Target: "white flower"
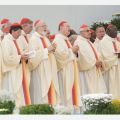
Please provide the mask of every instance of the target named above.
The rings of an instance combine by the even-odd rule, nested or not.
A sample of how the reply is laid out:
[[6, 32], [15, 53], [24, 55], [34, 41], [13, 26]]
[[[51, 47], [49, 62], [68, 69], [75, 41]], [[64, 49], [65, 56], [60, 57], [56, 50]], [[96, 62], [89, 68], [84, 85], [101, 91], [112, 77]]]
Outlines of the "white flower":
[[103, 104], [104, 102], [104, 104], [108, 103], [112, 101], [112, 95], [110, 94], [105, 94], [101, 93], [99, 94], [88, 94], [81, 97], [82, 103], [83, 103], [83, 107], [87, 109], [91, 108], [93, 106], [100, 105], [102, 103]]

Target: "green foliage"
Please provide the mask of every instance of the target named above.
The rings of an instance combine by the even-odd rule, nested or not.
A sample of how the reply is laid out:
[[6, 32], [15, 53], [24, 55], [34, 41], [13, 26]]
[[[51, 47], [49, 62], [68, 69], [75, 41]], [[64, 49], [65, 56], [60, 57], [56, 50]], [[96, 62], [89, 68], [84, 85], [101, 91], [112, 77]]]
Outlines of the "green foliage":
[[100, 22], [95, 22], [91, 25], [91, 29], [96, 30], [97, 27], [100, 26], [104, 26], [105, 30], [107, 28], [108, 24], [110, 24], [110, 23], [114, 25], [117, 25], [115, 26], [119, 29], [117, 30], [120, 31], [120, 17], [115, 17], [117, 18], [113, 18], [109, 23]]
[[106, 104], [100, 104], [96, 106], [94, 106], [94, 107], [90, 109], [85, 111], [84, 114], [120, 114], [120, 105], [117, 105], [110, 103]]
[[117, 26], [117, 27], [120, 32], [120, 17], [116, 18], [115, 17], [112, 21], [111, 19], [111, 23]]
[[0, 109], [6, 109], [6, 111], [0, 111], [0, 114], [12, 114], [15, 106], [15, 102], [9, 101], [3, 101], [5, 102], [0, 102]]
[[39, 105], [34, 105], [24, 106], [20, 108], [20, 114], [54, 114], [54, 110], [53, 107], [47, 104], [37, 104]]
[[108, 23], [100, 22], [96, 22], [91, 25], [91, 29], [96, 30], [97, 27], [102, 26], [106, 29], [108, 25]]

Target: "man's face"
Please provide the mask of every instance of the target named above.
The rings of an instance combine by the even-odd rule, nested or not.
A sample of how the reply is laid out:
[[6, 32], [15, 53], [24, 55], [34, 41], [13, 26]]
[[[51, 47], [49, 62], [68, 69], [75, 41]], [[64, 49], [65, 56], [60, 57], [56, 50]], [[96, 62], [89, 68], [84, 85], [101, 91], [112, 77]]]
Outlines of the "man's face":
[[30, 33], [33, 29], [33, 23], [28, 23], [24, 25], [22, 26], [24, 27], [22, 27], [26, 34], [30, 34]]
[[45, 22], [41, 21], [39, 27], [42, 32], [44, 31], [45, 33], [47, 29], [47, 26]]
[[68, 23], [64, 23], [62, 27], [61, 28], [65, 35], [68, 36], [70, 33], [70, 25]]
[[115, 38], [116, 38], [117, 34], [117, 27], [116, 26], [112, 26], [112, 27], [107, 29], [107, 33], [110, 37]]
[[91, 37], [91, 33], [89, 29], [82, 31], [81, 32], [81, 36], [87, 39], [90, 39]]
[[96, 29], [96, 36], [99, 40], [103, 40], [101, 39], [103, 38], [105, 34], [105, 31], [104, 27], [100, 27]]
[[37, 26], [38, 30], [37, 28], [38, 33], [39, 33], [44, 36], [46, 36], [46, 32], [48, 28], [47, 27], [46, 23], [45, 22], [41, 20], [39, 24]]
[[16, 31], [14, 31], [13, 30], [12, 35], [13, 33], [16, 39], [21, 35], [21, 29], [20, 29]]
[[9, 33], [11, 24], [10, 22], [8, 23], [4, 26], [2, 27], [2, 31], [5, 33]]

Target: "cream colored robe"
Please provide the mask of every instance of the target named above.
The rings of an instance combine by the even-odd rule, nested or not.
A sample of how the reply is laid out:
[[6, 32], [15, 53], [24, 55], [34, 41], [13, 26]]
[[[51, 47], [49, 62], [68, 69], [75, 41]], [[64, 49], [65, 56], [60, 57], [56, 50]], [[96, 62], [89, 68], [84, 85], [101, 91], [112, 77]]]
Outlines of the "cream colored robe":
[[1, 90], [2, 78], [2, 56], [1, 43], [1, 39], [0, 42], [0, 90]]
[[3, 33], [1, 29], [0, 31], [0, 91], [2, 88], [2, 78], [3, 74], [2, 69], [2, 54], [5, 52], [2, 52], [2, 48], [1, 47], [2, 41], [4, 37], [5, 36], [7, 35]]
[[[82, 88], [83, 94], [96, 93], [106, 93], [106, 88], [105, 83], [102, 76], [101, 70], [96, 68], [96, 59], [93, 51], [90, 45], [87, 40], [88, 39], [83, 38], [82, 36], [78, 36], [76, 41], [75, 41], [74, 45], [78, 45], [79, 46], [78, 57], [78, 65], [80, 72], [80, 76], [82, 83]], [[99, 57], [99, 55], [96, 48], [95, 47], [92, 43], [91, 43], [96, 51], [98, 55]]]
[[100, 53], [102, 57], [104, 64], [103, 69], [104, 67], [104, 76], [108, 91], [108, 93], [113, 94], [113, 97], [116, 98], [120, 98], [120, 91], [119, 93], [120, 89], [120, 62], [117, 56], [118, 55], [113, 54], [115, 53], [113, 45], [113, 43], [111, 42], [115, 41], [119, 52], [120, 50], [120, 44], [116, 39], [112, 38], [107, 35], [105, 35], [105, 36], [101, 42], [99, 48], [100, 46]]
[[[18, 43], [21, 49], [22, 54], [23, 53], [29, 51], [29, 49], [28, 44], [24, 36], [26, 35], [27, 37], [28, 42], [29, 42], [30, 38], [30, 34], [25, 34], [25, 33], [22, 29], [22, 34], [21, 35], [17, 40]], [[28, 84], [29, 86], [30, 84], [30, 80], [31, 74], [28, 63], [26, 65], [26, 73]]]
[[[61, 97], [62, 97], [62, 102], [61, 104], [63, 105], [72, 107], [72, 91], [74, 80], [74, 67], [73, 60], [75, 60], [75, 57], [73, 53], [71, 48], [68, 48], [67, 44], [66, 44], [65, 40], [68, 40], [68, 38], [61, 34], [57, 34], [55, 37], [54, 41], [52, 42], [58, 45], [57, 46], [57, 47], [55, 51], [55, 56], [57, 61], [58, 71], [59, 84]], [[78, 90], [79, 96], [77, 97], [80, 97], [80, 94]], [[75, 76], [78, 77], [80, 76]]]
[[[43, 45], [41, 41], [40, 37], [44, 37], [42, 36], [36, 32], [34, 32], [30, 40], [29, 46], [29, 50], [35, 50], [36, 52], [36, 56], [33, 58], [29, 60], [29, 64], [32, 71], [31, 74], [31, 80], [30, 87], [31, 99], [33, 104], [48, 103], [48, 92], [51, 82], [52, 79], [53, 81], [53, 82], [55, 90], [55, 104], [58, 104], [60, 101], [59, 85], [58, 83], [57, 68], [56, 61], [54, 56], [51, 52], [51, 58], [48, 58], [48, 49], [43, 47]], [[49, 47], [51, 44], [47, 38], [45, 36], [44, 38], [47, 43]]]
[[94, 44], [98, 51], [99, 51], [100, 47], [99, 49], [99, 45], [101, 41], [102, 40], [100, 40], [96, 37]]
[[[16, 40], [20, 42], [19, 43], [22, 47], [23, 45], [24, 51], [27, 50], [28, 50], [29, 46], [28, 48], [29, 43], [28, 45], [30, 38], [31, 38], [31, 34], [26, 34], [22, 29], [21, 36], [19, 37], [20, 38]], [[28, 41], [28, 43], [27, 42], [24, 36], [26, 36]]]
[[24, 105], [24, 98], [22, 86], [22, 65], [20, 63], [21, 56], [19, 54], [18, 56], [17, 50], [15, 46], [13, 41], [14, 39], [12, 35], [10, 34], [9, 34], [5, 36], [3, 40], [1, 46], [2, 44], [2, 51], [4, 54], [3, 53], [2, 69], [3, 73], [4, 73], [2, 81], [2, 89], [3, 89], [7, 90], [13, 94], [15, 98], [16, 106], [19, 107], [22, 105]]
[[2, 39], [4, 35], [5, 34], [1, 31], [3, 30], [0, 30], [0, 39], [2, 42]]

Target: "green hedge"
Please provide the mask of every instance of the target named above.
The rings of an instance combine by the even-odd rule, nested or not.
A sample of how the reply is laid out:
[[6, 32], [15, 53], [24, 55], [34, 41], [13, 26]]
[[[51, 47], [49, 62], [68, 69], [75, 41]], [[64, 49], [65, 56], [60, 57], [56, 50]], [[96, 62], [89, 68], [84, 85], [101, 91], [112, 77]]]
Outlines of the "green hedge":
[[87, 110], [83, 113], [86, 114], [120, 114], [120, 105], [116, 105], [112, 103], [109, 103], [105, 105], [99, 105], [95, 106], [89, 110]]
[[15, 102], [9, 101], [3, 101], [5, 102], [0, 102], [0, 109], [6, 109], [6, 111], [0, 111], [0, 114], [12, 114], [15, 107]]
[[20, 114], [54, 114], [54, 111], [53, 107], [47, 104], [39, 104], [37, 105], [32, 105], [24, 106], [20, 108]]

